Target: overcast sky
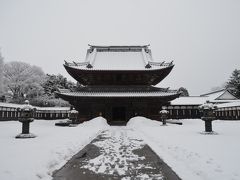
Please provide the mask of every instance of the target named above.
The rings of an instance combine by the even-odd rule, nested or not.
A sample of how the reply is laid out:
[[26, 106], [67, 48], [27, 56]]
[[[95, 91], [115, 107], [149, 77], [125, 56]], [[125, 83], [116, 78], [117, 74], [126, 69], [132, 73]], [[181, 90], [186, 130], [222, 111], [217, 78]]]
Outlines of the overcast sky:
[[69, 78], [70, 77], [62, 66], [64, 60], [84, 61], [87, 48], [87, 44], [106, 45], [134, 45], [151, 44], [154, 61], [170, 61], [174, 60], [175, 66], [173, 70], [167, 78], [158, 85], [158, 86], [175, 88], [186, 87], [189, 91], [191, 95], [198, 95], [209, 91], [213, 87], [222, 85], [229, 77], [234, 69], [240, 69], [240, 0], [144, 0], [75, 0], [41, 0], [37, 1], [33, 0], [0, 0], [0, 45], [2, 54], [5, 58], [5, 62], [14, 61], [24, 61], [42, 67], [45, 73], [60, 73]]

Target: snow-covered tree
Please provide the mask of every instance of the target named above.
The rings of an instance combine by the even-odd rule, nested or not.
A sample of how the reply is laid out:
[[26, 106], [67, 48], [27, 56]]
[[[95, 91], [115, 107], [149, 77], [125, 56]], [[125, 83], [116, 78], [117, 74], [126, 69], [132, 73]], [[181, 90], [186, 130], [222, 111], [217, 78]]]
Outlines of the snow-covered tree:
[[3, 64], [4, 66], [3, 62], [3, 58], [1, 54], [1, 51], [0, 54], [0, 97], [2, 95], [4, 91], [3, 86]]
[[185, 97], [189, 96], [188, 90], [186, 88], [182, 87], [180, 88], [179, 88], [178, 92], [181, 93], [180, 96]]
[[226, 85], [226, 89], [227, 87], [233, 94], [234, 95], [239, 98], [240, 98], [240, 70], [236, 69], [232, 72], [232, 75], [231, 75], [229, 80]]
[[41, 87], [41, 83], [45, 80], [45, 75], [41, 68], [40, 68], [36, 66], [32, 66], [29, 64], [23, 62], [19, 62], [15, 61], [14, 62], [10, 62], [5, 64], [3, 69], [4, 81], [5, 84], [8, 89], [12, 92], [13, 96], [13, 98], [17, 99], [18, 98], [24, 97], [24, 95], [28, 96], [32, 96], [33, 94], [38, 95], [43, 92], [43, 88]]

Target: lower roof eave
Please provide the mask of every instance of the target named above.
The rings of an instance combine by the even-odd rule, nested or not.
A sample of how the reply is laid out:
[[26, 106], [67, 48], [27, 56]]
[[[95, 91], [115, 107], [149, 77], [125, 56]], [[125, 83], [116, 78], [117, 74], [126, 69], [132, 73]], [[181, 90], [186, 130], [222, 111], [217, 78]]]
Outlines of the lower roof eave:
[[129, 98], [136, 98], [147, 99], [152, 98], [157, 99], [161, 99], [165, 101], [171, 101], [179, 97], [180, 94], [176, 94], [166, 95], [165, 96], [161, 95], [150, 95], [152, 94], [142, 96], [140, 95], [123, 95], [119, 96], [115, 95], [116, 96], [111, 96], [111, 94], [101, 95], [102, 96], [96, 95], [70, 95], [62, 93], [56, 93], [58, 97], [59, 97], [65, 100], [70, 101], [76, 99], [107, 99], [117, 99], [122, 98], [120, 99]]

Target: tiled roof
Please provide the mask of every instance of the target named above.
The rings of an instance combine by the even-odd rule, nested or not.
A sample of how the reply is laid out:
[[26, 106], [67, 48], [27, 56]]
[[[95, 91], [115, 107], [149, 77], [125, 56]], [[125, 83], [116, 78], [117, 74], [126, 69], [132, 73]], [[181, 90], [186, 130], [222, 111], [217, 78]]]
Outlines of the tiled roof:
[[[172, 101], [171, 102], [172, 105], [200, 105], [206, 102], [207, 100], [213, 103], [224, 103], [235, 102], [239, 100], [233, 96], [225, 89], [224, 89], [222, 90], [221, 90], [205, 94], [198, 96], [180, 97]], [[225, 98], [224, 96], [225, 94]]]
[[77, 92], [61, 93], [61, 95], [76, 97], [164, 97], [177, 95], [177, 93], [175, 92], [166, 92], [157, 91], [153, 92]]
[[200, 96], [205, 97], [209, 97], [210, 99], [221, 100], [237, 100], [237, 98], [226, 89], [223, 89], [216, 91], [205, 94], [200, 95]]
[[218, 94], [222, 94], [225, 90], [226, 92], [226, 89], [222, 89], [218, 90], [210, 92], [203, 94], [199, 95], [202, 96], [209, 96]]
[[171, 105], [200, 105], [204, 103], [208, 100], [207, 97], [193, 96], [189, 96], [191, 97], [180, 97], [172, 101], [171, 100]]
[[235, 100], [235, 102], [224, 103], [222, 104], [217, 105], [218, 108], [222, 108], [235, 107], [240, 107], [240, 100]]

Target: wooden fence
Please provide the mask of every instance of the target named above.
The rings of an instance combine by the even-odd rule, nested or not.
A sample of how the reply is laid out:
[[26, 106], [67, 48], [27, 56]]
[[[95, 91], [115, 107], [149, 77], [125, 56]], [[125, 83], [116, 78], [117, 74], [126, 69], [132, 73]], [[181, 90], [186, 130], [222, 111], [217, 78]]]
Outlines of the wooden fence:
[[[198, 105], [194, 106], [190, 105], [189, 106], [183, 105], [185, 106], [167, 106], [166, 108], [169, 112], [169, 119], [192, 119], [201, 118], [201, 113], [198, 108]], [[63, 107], [57, 108], [58, 107], [45, 108], [41, 108], [39, 107], [34, 115], [35, 120], [36, 119], [44, 119], [49, 120], [60, 119], [64, 119], [69, 117], [69, 109], [71, 109], [67, 107]], [[240, 120], [240, 106], [236, 106], [238, 107], [228, 107], [220, 108], [216, 111], [216, 115], [217, 119], [228, 120]], [[17, 120], [19, 116], [19, 112], [17, 112], [17, 106], [15, 107], [10, 107], [2, 106], [0, 103], [0, 121], [13, 120]]]
[[[168, 106], [166, 107], [169, 112], [169, 118], [172, 119], [192, 119], [201, 118], [202, 115], [198, 108], [198, 105], [194, 106], [190, 106], [183, 105], [185, 106]], [[228, 120], [240, 120], [240, 106], [236, 107], [234, 107], [220, 108], [216, 110], [216, 117], [217, 119]]]
[[[43, 119], [50, 120], [59, 119], [63, 119], [68, 118], [69, 114], [69, 108], [67, 107], [57, 107], [43, 108], [37, 107], [37, 109], [34, 115], [34, 118], [37, 119]], [[20, 114], [17, 110], [17, 109], [19, 105], [16, 105], [16, 107], [12, 107], [2, 106], [0, 103], [0, 121], [17, 120], [20, 115]]]

